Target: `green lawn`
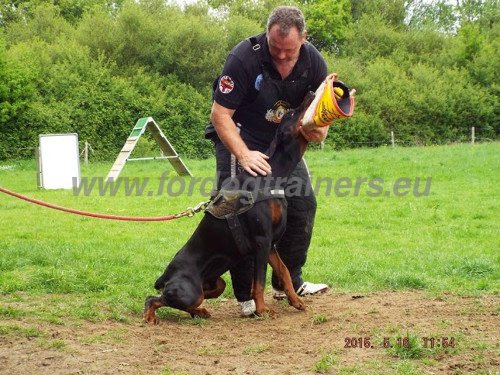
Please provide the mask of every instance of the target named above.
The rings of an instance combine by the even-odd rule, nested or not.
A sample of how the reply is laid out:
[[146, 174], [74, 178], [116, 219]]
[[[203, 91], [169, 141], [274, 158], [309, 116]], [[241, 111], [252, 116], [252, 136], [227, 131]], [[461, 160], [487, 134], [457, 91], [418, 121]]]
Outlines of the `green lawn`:
[[[306, 280], [330, 283], [334, 290], [356, 292], [395, 289], [421, 289], [439, 293], [446, 291], [462, 294], [498, 293], [500, 272], [499, 143], [416, 148], [386, 148], [338, 151], [310, 151], [306, 156], [315, 182], [317, 177], [324, 178], [318, 197], [318, 210], [313, 240], [304, 274]], [[140, 223], [103, 220], [77, 216], [33, 205], [0, 193], [0, 301], [19, 301], [23, 307], [0, 309], [0, 315], [10, 316], [21, 315], [32, 306], [41, 315], [54, 320], [67, 314], [88, 319], [124, 319], [128, 314], [141, 312], [145, 296], [154, 293], [152, 285], [167, 263], [193, 232], [202, 215], [165, 222]], [[191, 196], [186, 191], [177, 197], [167, 196], [165, 187], [171, 182], [170, 190], [178, 191], [181, 182], [177, 179], [164, 182], [163, 194], [157, 195], [160, 177], [165, 169], [175, 176], [169, 165], [162, 161], [130, 163], [122, 173], [123, 177], [149, 178], [147, 188], [141, 196], [126, 194], [121, 188], [116, 195], [100, 196], [96, 188], [89, 196], [75, 195], [69, 190], [43, 191], [36, 188], [36, 170], [34, 161], [0, 162], [0, 186], [49, 202], [86, 211], [135, 216], [160, 216], [179, 212], [204, 200], [197, 183]], [[414, 196], [412, 186], [398, 190], [409, 193], [400, 197], [394, 194], [394, 183], [403, 176], [412, 184], [420, 176], [419, 192], [423, 192], [428, 177], [432, 178], [427, 196]], [[210, 178], [214, 171], [214, 160], [187, 160], [186, 164], [197, 178]], [[105, 177], [112, 162], [81, 166], [84, 177]], [[36, 298], [50, 299], [52, 303], [41, 306], [29, 301]], [[332, 182], [330, 194], [325, 194], [327, 178]], [[357, 178], [366, 180], [356, 189]], [[367, 185], [370, 180], [377, 181], [376, 185]], [[224, 294], [232, 295], [230, 286]], [[348, 179], [354, 185], [348, 189]]]

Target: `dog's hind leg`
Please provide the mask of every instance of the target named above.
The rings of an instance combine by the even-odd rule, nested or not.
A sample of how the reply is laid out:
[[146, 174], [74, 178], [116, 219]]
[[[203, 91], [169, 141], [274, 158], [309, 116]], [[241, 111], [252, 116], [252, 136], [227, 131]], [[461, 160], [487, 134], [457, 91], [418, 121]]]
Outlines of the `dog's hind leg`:
[[224, 291], [226, 286], [226, 282], [220, 277], [219, 277], [214, 281], [216, 282], [204, 282], [203, 285], [203, 290], [204, 298], [206, 299], [210, 299], [219, 297]]
[[161, 307], [167, 306], [163, 298], [163, 296], [158, 297], [152, 296], [150, 296], [146, 298], [145, 304], [145, 308], [143, 318], [148, 324], [158, 324], [159, 320], [155, 314], [155, 310]]
[[275, 248], [273, 247], [269, 255], [269, 263], [274, 271], [278, 277], [284, 289], [284, 291], [287, 296], [290, 305], [300, 310], [305, 310], [306, 306], [297, 294], [293, 287], [292, 280], [289, 271], [286, 266], [281, 259]]

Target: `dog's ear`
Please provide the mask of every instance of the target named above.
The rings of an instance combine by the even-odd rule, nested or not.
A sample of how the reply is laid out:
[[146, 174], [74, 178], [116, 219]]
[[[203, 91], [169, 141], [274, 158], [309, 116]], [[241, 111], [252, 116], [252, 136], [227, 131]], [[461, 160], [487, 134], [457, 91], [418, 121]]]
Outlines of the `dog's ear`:
[[311, 91], [309, 91], [306, 95], [301, 105], [301, 110], [304, 110], [308, 108], [313, 101], [315, 97], [315, 93]]
[[276, 150], [277, 138], [276, 136], [275, 138], [270, 145], [270, 146], [266, 152], [266, 156], [267, 155], [270, 157], [272, 157]]

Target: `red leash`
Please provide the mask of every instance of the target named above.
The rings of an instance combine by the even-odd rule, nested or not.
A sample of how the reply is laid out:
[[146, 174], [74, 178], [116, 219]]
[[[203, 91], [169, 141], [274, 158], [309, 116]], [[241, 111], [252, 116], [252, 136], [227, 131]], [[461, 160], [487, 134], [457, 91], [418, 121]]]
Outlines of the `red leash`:
[[0, 187], [0, 192], [4, 193], [28, 202], [49, 208], [74, 214], [96, 218], [113, 220], [132, 221], [166, 221], [175, 219], [186, 216], [191, 216], [200, 211], [205, 209], [209, 202], [203, 202], [199, 204], [194, 208], [190, 208], [178, 214], [155, 217], [133, 217], [95, 213], [68, 208], [45, 202], [19, 194], [4, 188]]

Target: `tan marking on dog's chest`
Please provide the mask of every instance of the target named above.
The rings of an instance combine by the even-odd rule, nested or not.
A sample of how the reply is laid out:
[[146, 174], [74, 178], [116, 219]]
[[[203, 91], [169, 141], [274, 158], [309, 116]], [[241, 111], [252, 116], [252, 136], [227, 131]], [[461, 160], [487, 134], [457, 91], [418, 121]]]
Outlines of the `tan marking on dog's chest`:
[[282, 206], [278, 201], [274, 200], [269, 200], [270, 204], [272, 223], [274, 224], [278, 223], [282, 218], [282, 214], [283, 214], [282, 210]]

